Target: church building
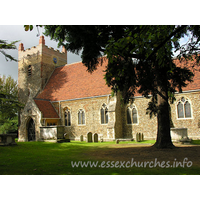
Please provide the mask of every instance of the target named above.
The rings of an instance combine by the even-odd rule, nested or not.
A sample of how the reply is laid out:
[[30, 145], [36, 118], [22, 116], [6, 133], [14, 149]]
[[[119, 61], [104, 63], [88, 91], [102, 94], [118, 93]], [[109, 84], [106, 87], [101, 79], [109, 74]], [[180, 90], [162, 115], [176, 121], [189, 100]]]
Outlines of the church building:
[[[82, 135], [85, 141], [89, 131], [93, 134], [97, 133], [99, 138], [105, 141], [114, 140], [118, 138], [135, 138], [136, 133], [144, 133], [144, 139], [156, 139], [157, 129], [157, 117], [150, 118], [146, 113], [149, 100], [143, 97], [139, 94], [135, 94], [135, 100], [126, 105], [122, 105], [120, 99], [119, 95], [111, 96], [111, 89], [106, 84], [104, 77], [107, 62], [106, 57], [102, 65], [99, 65], [93, 73], [89, 73], [84, 65], [80, 62], [71, 64], [67, 64], [67, 53], [64, 47], [61, 52], [45, 45], [44, 35], [39, 38], [39, 45], [33, 47], [29, 49], [24, 50], [24, 46], [21, 42], [18, 51], [19, 56], [18, 73], [19, 101], [23, 103], [24, 107], [20, 113], [19, 137], [18, 141], [39, 141], [63, 138], [66, 134], [71, 140], [79, 140]], [[187, 136], [192, 139], [200, 139], [200, 72], [196, 70], [194, 81], [184, 88], [182, 93], [176, 93], [176, 101], [171, 105], [171, 127], [179, 135], [179, 130], [183, 129], [187, 131]]]

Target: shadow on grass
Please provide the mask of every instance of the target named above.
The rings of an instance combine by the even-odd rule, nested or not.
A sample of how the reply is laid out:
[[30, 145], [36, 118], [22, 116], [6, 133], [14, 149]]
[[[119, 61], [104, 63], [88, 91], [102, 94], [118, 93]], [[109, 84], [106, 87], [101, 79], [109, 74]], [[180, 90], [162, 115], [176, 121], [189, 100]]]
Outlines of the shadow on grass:
[[[123, 142], [119, 144], [115, 144], [115, 142], [93, 143], [89, 143], [73, 141], [69, 143], [32, 142], [17, 143], [19, 144], [15, 147], [9, 146], [0, 148], [0, 174], [31, 174], [38, 175], [53, 174], [60, 175], [64, 174], [68, 175], [79, 174], [128, 174], [126, 175], [137, 174], [200, 174], [200, 163], [199, 158], [200, 146], [186, 147], [181, 147], [173, 149], [165, 149], [159, 150], [151, 147], [151, 145], [147, 146], [142, 146], [134, 145], [134, 143], [128, 142]], [[177, 161], [182, 163], [186, 157], [193, 165], [188, 168], [186, 163], [184, 167], [176, 167]], [[158, 166], [164, 161], [165, 165], [169, 160], [170, 164], [168, 168]], [[72, 167], [72, 162], [80, 163], [78, 167]], [[130, 162], [130, 168], [120, 164]], [[88, 166], [81, 167], [80, 162], [85, 162]], [[90, 166], [91, 162], [97, 163], [96, 167]], [[153, 168], [149, 166], [148, 162], [154, 162]], [[135, 162], [135, 165], [131, 166], [131, 162]], [[119, 161], [119, 165], [114, 165]], [[143, 165], [146, 161], [146, 166]], [[105, 161], [104, 165], [101, 164]]]

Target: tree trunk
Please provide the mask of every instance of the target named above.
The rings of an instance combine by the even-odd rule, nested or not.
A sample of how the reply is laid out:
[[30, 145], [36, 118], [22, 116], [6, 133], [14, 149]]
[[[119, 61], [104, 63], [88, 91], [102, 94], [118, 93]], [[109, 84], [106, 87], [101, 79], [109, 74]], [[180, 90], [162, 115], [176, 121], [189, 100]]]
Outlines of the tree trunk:
[[159, 94], [157, 94], [158, 109], [157, 118], [157, 138], [156, 142], [153, 146], [157, 148], [173, 148], [175, 147], [172, 142], [171, 140], [170, 129], [170, 124], [169, 109], [168, 96], [168, 92], [166, 88], [164, 92], [164, 89], [162, 88], [161, 90], [161, 87], [158, 87], [158, 90]]

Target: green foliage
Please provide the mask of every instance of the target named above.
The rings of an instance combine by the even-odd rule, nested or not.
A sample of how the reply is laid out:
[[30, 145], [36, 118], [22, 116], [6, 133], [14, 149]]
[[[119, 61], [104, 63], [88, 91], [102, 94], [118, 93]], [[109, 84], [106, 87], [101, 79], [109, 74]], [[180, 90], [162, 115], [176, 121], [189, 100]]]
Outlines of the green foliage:
[[22, 104], [18, 102], [18, 92], [17, 81], [11, 78], [11, 76], [6, 77], [4, 74], [1, 78], [0, 76], [0, 126], [1, 124], [0, 132], [3, 133], [11, 131], [17, 130], [17, 126], [18, 122], [17, 115], [20, 108], [22, 108], [23, 105]]
[[113, 34], [117, 38], [119, 38], [122, 30], [121, 31], [121, 26], [58, 26], [52, 26], [48, 25], [44, 27], [45, 29], [45, 33], [43, 33], [47, 36], [50, 36], [51, 39], [57, 41], [59, 46], [64, 45], [67, 50], [77, 54], [81, 51], [82, 51], [82, 61], [87, 67], [89, 72], [90, 71], [91, 72], [96, 69], [97, 66], [102, 60], [98, 58], [104, 55], [105, 55], [105, 49], [108, 41], [110, 37], [110, 32], [113, 32]]
[[191, 144], [196, 145], [200, 145], [200, 140], [193, 140], [192, 139]]
[[4, 58], [8, 61], [9, 58], [11, 62], [12, 61], [17, 61], [15, 58], [5, 52], [4, 50], [15, 49], [16, 49], [16, 48], [15, 44], [20, 41], [16, 41], [9, 43], [8, 44], [6, 40], [0, 40], [0, 53], [1, 53], [6, 57]]
[[[24, 25], [25, 32], [26, 31], [30, 31], [28, 30], [32, 31], [34, 27], [33, 25]], [[37, 29], [39, 27], [42, 27], [42, 25], [36, 25]]]
[[16, 115], [14, 118], [10, 119], [4, 119], [4, 122], [1, 124], [0, 129], [0, 134], [3, 134], [15, 132], [18, 130], [18, 118]]
[[187, 28], [185, 32], [184, 33], [187, 37], [188, 35], [188, 41], [184, 44], [180, 45], [174, 49], [176, 50], [174, 51], [180, 51], [177, 57], [180, 59], [182, 57], [187, 60], [192, 60], [194, 57], [196, 61], [196, 63], [199, 63], [200, 59], [199, 51], [200, 49], [200, 26], [198, 25], [189, 25], [191, 26], [187, 26]]
[[32, 31], [33, 29], [33, 25], [24, 25], [25, 31], [29, 31], [28, 30]]

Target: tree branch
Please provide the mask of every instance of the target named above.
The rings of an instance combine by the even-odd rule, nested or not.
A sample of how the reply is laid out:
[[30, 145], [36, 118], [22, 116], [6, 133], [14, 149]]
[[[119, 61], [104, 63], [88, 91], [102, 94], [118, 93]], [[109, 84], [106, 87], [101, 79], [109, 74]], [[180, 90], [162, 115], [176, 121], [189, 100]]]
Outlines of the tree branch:
[[147, 60], [151, 58], [151, 56], [153, 56], [161, 47], [175, 35], [188, 26], [186, 25], [182, 25], [184, 26], [181, 26], [178, 28], [167, 37], [163, 42], [158, 45], [148, 57]]

